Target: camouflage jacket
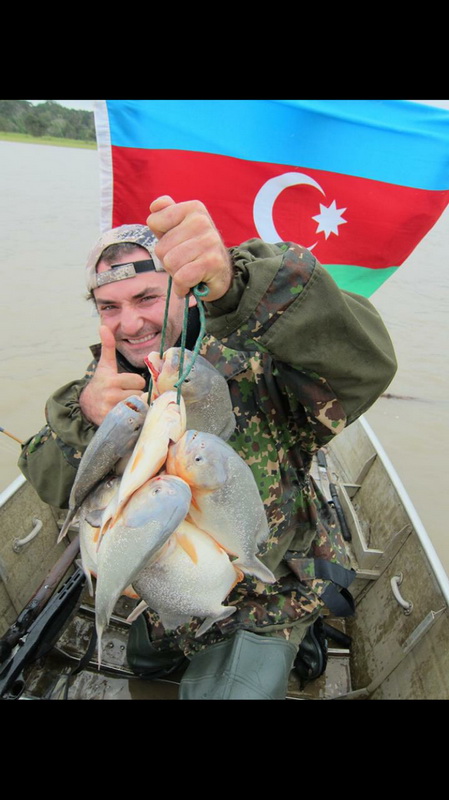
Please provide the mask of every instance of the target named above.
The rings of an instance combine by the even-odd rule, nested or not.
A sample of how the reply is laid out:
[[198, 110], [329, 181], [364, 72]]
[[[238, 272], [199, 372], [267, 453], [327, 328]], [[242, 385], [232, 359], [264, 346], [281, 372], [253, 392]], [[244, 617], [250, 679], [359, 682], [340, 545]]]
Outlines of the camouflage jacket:
[[[331, 582], [314, 569], [318, 559], [337, 563], [344, 569], [350, 565], [332, 512], [308, 476], [312, 455], [377, 400], [393, 378], [396, 366], [391, 340], [377, 312], [367, 299], [340, 290], [310, 252], [295, 244], [269, 245], [256, 239], [231, 249], [235, 270], [233, 285], [223, 298], [207, 305], [207, 333], [200, 352], [227, 378], [237, 425], [229, 442], [251, 467], [266, 509], [271, 535], [260, 551], [261, 558], [275, 574], [277, 582], [268, 586], [249, 576], [235, 586], [226, 604], [237, 605], [237, 612], [195, 640], [194, 633], [201, 621], [194, 620], [169, 636], [173, 646], [180, 646], [187, 654], [219, 640], [241, 627], [259, 632], [286, 631], [322, 606]], [[47, 404], [47, 426], [24, 446], [19, 466], [46, 502], [62, 507], [66, 504], [79, 460], [96, 429], [82, 417], [77, 400], [92, 372], [82, 380], [68, 384], [51, 397]], [[152, 614], [154, 642], [166, 643], [167, 636], [156, 614]]]

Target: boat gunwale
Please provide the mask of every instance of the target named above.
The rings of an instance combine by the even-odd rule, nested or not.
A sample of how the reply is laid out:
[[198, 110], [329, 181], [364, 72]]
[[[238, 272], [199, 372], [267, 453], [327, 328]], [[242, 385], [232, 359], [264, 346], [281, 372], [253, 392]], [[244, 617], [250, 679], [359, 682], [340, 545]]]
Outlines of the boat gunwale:
[[449, 578], [423, 523], [418, 514], [396, 470], [378, 438], [363, 415], [358, 421], [371, 442], [386, 471], [397, 494], [409, 518], [413, 528], [422, 546], [438, 584], [448, 606], [449, 606]]

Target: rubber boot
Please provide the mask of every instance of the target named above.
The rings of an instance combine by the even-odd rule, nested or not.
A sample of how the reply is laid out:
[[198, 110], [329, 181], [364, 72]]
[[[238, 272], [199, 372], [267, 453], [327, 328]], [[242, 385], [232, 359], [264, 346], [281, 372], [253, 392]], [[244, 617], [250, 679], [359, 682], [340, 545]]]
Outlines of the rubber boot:
[[323, 617], [319, 617], [308, 629], [299, 647], [297, 655], [294, 662], [294, 668], [300, 679], [301, 690], [310, 682], [318, 678], [325, 672], [328, 658], [328, 644], [324, 629]]
[[157, 650], [150, 640], [146, 617], [142, 613], [131, 625], [128, 638], [127, 653], [127, 661], [133, 672], [143, 678], [154, 679], [167, 676], [189, 663], [181, 650]]
[[282, 700], [286, 697], [289, 675], [298, 648], [283, 638], [257, 634], [239, 629], [232, 638], [214, 645], [198, 653], [194, 656], [181, 681], [178, 699], [187, 700]]

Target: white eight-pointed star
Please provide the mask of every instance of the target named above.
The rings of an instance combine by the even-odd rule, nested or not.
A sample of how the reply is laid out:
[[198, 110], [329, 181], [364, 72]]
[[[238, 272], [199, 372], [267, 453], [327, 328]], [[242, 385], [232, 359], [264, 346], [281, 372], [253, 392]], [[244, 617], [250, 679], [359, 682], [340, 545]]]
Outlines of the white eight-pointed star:
[[347, 220], [343, 219], [341, 215], [346, 211], [346, 208], [337, 209], [335, 199], [328, 208], [320, 203], [320, 212], [321, 213], [311, 218], [319, 223], [317, 228], [316, 233], [323, 231], [325, 235], [326, 240], [332, 232], [338, 236], [338, 226], [347, 222]]

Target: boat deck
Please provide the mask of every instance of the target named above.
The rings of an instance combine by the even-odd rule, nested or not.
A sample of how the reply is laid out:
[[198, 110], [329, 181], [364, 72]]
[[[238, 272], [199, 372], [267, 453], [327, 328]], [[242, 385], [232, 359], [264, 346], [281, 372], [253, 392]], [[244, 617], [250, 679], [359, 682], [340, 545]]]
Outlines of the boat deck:
[[[103, 636], [102, 669], [98, 671], [96, 651], [83, 670], [71, 677], [69, 675], [86, 653], [94, 627], [94, 611], [91, 599], [84, 589], [79, 607], [56, 644], [45, 658], [45, 670], [42, 663], [34, 663], [26, 674], [26, 690], [19, 699], [121, 700], [138, 699], [155, 699], [176, 700], [178, 696], [178, 686], [183, 674], [183, 669], [168, 678], [150, 681], [136, 677], [127, 664], [126, 652], [129, 624], [126, 619], [136, 602], [122, 597], [116, 606], [114, 615]], [[301, 690], [299, 678], [294, 670], [290, 675], [287, 700], [302, 700], [334, 699], [350, 691], [350, 650], [335, 646], [329, 639], [329, 653], [326, 671], [321, 677], [309, 683]], [[344, 622], [328, 617], [328, 622], [344, 631]]]

